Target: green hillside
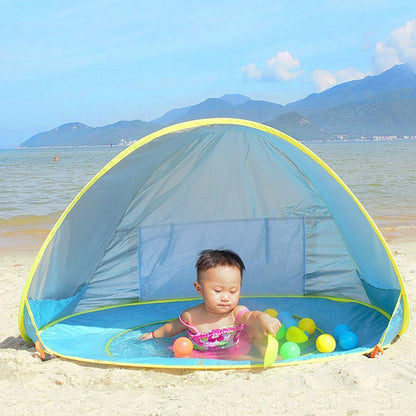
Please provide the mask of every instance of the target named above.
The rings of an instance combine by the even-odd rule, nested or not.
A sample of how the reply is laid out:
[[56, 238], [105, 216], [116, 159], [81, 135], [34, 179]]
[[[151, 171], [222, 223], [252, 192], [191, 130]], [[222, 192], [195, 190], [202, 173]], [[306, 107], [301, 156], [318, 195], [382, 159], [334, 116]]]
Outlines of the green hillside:
[[314, 140], [326, 140], [332, 137], [325, 131], [325, 130], [301, 114], [296, 112], [291, 112], [282, 115], [272, 120], [264, 123], [279, 130], [301, 141]]
[[366, 136], [389, 135], [405, 136], [416, 135], [416, 89], [408, 89], [384, 93], [361, 102], [343, 105], [324, 110], [310, 115], [309, 118], [315, 123], [323, 127], [330, 134], [338, 134], [356, 136]]
[[154, 131], [158, 130], [160, 126], [154, 123], [150, 123], [138, 120], [133, 121], [122, 121], [109, 125], [95, 128], [79, 123], [69, 123], [56, 128], [49, 131], [40, 133], [33, 136], [28, 140], [21, 144], [22, 147], [42, 147], [65, 146], [99, 145], [116, 144], [123, 140], [127, 141], [136, 140]]

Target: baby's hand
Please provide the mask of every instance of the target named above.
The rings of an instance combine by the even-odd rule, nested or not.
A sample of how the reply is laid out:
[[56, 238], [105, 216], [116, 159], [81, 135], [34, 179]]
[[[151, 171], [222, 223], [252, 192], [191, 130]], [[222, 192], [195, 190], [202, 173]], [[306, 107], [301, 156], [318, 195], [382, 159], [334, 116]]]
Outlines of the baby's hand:
[[251, 318], [247, 325], [248, 332], [251, 342], [260, 352], [264, 356], [267, 344], [267, 336], [269, 333], [275, 336], [281, 325], [280, 320], [273, 318], [269, 315], [259, 311], [254, 311], [256, 312], [252, 312]]
[[138, 338], [139, 341], [143, 341], [148, 340], [153, 338], [153, 334], [151, 332], [149, 333], [144, 333], [139, 337]]
[[279, 320], [275, 318], [273, 318], [269, 315], [265, 313], [263, 313], [260, 317], [260, 322], [264, 331], [264, 333], [267, 337], [268, 332], [269, 333], [276, 337], [276, 334], [281, 326], [281, 324]]

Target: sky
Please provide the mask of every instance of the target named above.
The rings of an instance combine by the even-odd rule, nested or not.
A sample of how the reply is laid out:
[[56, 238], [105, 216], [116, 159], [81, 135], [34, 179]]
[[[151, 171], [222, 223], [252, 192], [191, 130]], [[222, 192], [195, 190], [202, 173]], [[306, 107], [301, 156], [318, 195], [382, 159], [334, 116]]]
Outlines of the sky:
[[242, 94], [254, 99], [286, 104], [347, 81], [377, 74], [396, 64], [405, 62], [416, 68], [416, 8], [414, 0], [320, 0], [229, 0], [191, 1], [113, 0], [55, 0], [41, 1], [0, 0], [0, 147], [17, 146], [36, 133], [52, 129], [63, 124], [76, 121], [95, 127], [113, 123], [120, 120], [152, 120], [172, 109], [196, 104], [209, 98], [231, 93]]

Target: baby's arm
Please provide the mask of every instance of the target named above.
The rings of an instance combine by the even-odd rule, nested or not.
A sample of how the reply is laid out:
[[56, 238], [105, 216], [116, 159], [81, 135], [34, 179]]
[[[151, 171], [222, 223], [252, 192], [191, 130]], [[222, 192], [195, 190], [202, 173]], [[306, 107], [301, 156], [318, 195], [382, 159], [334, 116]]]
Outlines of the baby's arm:
[[[272, 317], [266, 313], [259, 311], [248, 311], [241, 314], [238, 320], [238, 323], [246, 324], [249, 335], [251, 340], [259, 349], [263, 349], [267, 342], [267, 334], [271, 334], [275, 336], [281, 325], [280, 321], [277, 319]], [[245, 308], [239, 305], [236, 309], [236, 316]]]
[[[281, 326], [280, 321], [263, 312], [259, 311], [254, 311], [247, 315], [247, 325], [250, 329], [250, 327], [255, 327], [262, 328], [264, 336], [267, 336], [270, 332], [274, 337]], [[245, 313], [243, 316], [244, 317]]]
[[178, 317], [172, 321], [168, 322], [162, 326], [152, 332], [142, 334], [138, 339], [142, 341], [154, 338], [172, 337], [184, 331], [187, 328], [179, 321]]

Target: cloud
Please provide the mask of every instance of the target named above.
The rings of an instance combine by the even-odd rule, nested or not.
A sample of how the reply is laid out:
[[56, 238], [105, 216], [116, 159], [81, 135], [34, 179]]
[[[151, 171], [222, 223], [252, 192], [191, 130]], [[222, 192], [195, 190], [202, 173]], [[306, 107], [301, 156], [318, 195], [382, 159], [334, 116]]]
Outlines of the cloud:
[[[407, 62], [416, 70], [416, 19], [407, 22], [405, 25], [404, 25], [393, 30], [389, 35], [386, 41], [377, 43], [374, 50], [374, 61], [377, 73], [384, 71], [395, 65]], [[341, 83], [363, 78], [365, 76], [370, 74], [359, 71], [353, 67], [349, 67], [334, 73], [328, 70], [318, 69], [312, 72], [312, 78], [318, 87], [320, 92]]]
[[242, 71], [247, 78], [254, 79], [261, 79], [262, 75], [262, 71], [259, 69], [257, 67], [255, 63], [251, 63], [241, 69], [243, 70]]
[[251, 63], [243, 67], [242, 71], [247, 78], [254, 79], [273, 80], [271, 81], [277, 80], [292, 81], [299, 77], [304, 71], [301, 70], [301, 64], [299, 59], [292, 57], [289, 51], [279, 51], [276, 55], [270, 58], [266, 62], [266, 68], [263, 70], [259, 69], [255, 63]]
[[416, 19], [408, 22], [404, 25], [393, 30], [386, 41], [377, 43], [374, 51], [375, 59], [375, 63], [378, 70], [383, 71], [397, 64], [406, 62], [416, 70]]
[[386, 45], [383, 41], [376, 44], [375, 53], [375, 64], [377, 69], [383, 71], [393, 66], [402, 62], [395, 47]]
[[267, 60], [266, 65], [267, 65], [268, 73], [269, 77], [273, 79], [281, 79], [286, 81], [290, 81], [296, 79], [304, 72], [300, 70], [301, 65], [298, 59], [292, 57], [289, 51], [284, 51], [282, 52], [278, 52], [277, 55]]
[[363, 78], [364, 76], [369, 75], [362, 72], [353, 67], [349, 67], [338, 71], [334, 73], [328, 70], [316, 69], [318, 70], [313, 71], [312, 76], [313, 81], [315, 82], [319, 89], [320, 92], [341, 83]]

